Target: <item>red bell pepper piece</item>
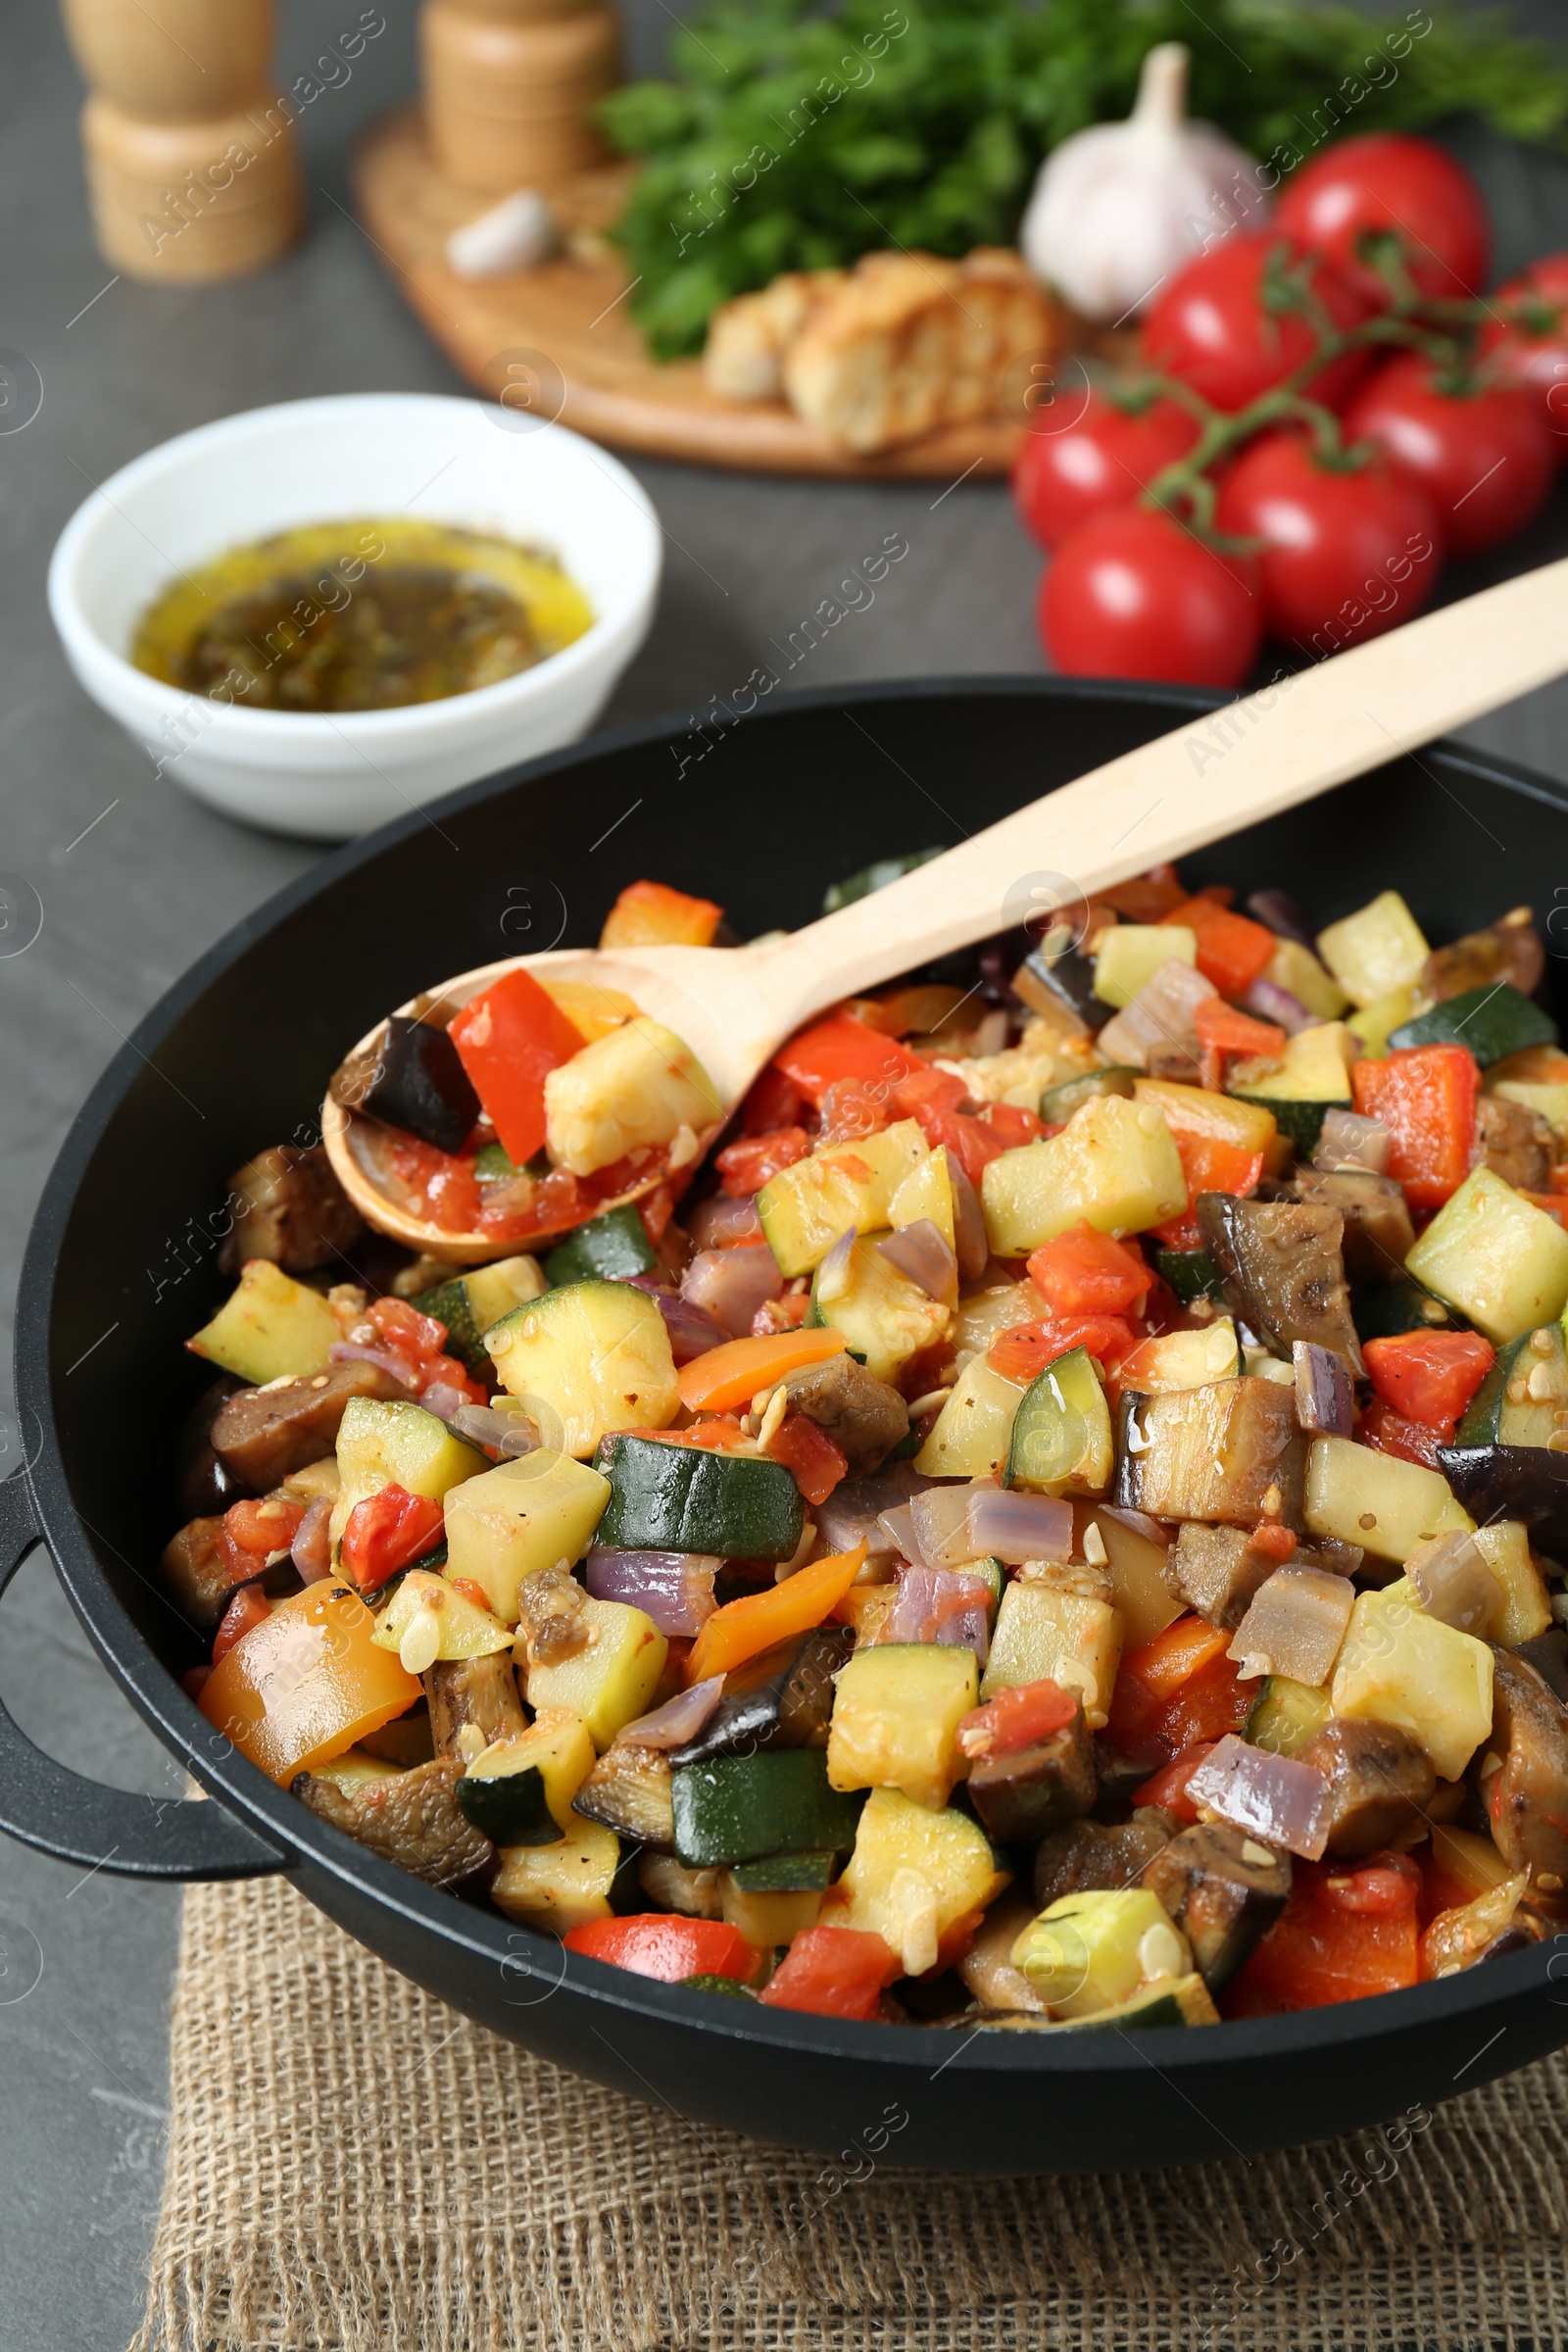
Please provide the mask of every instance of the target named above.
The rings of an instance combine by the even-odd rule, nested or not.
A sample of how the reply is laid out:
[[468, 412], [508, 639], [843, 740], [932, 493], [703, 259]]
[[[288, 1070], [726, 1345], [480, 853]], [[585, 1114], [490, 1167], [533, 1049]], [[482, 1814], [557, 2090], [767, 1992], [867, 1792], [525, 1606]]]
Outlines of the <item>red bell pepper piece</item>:
[[800, 1413], [788, 1413], [774, 1433], [765, 1449], [771, 1459], [781, 1462], [792, 1471], [806, 1502], [816, 1507], [825, 1501], [848, 1473], [848, 1459], [839, 1446], [816, 1422]]
[[835, 1926], [817, 1926], [799, 1934], [760, 1998], [764, 2004], [807, 2013], [859, 2020], [875, 2019], [879, 2014], [881, 1990], [902, 1974], [902, 1962], [879, 1935]]
[[1224, 1054], [1278, 1057], [1284, 1054], [1287, 1032], [1279, 1025], [1261, 1021], [1227, 1004], [1221, 996], [1202, 999], [1193, 1009], [1194, 1028], [1200, 1045]]
[[450, 1024], [450, 1037], [508, 1154], [519, 1167], [538, 1152], [545, 1141], [544, 1080], [548, 1074], [583, 1049], [583, 1036], [528, 971], [517, 968], [470, 1000]]
[[1238, 1707], [1243, 1721], [1254, 1692], [1244, 1691], [1245, 1707], [1237, 1697], [1237, 1668], [1225, 1655], [1231, 1635], [1193, 1614], [1179, 1618], [1122, 1661], [1116, 1677], [1105, 1731], [1106, 1743], [1127, 1755], [1171, 1756], [1198, 1740], [1214, 1740], [1237, 1728]]
[[212, 1662], [215, 1667], [242, 1637], [270, 1615], [270, 1602], [256, 1585], [246, 1585], [236, 1592], [228, 1603], [214, 1639]]
[[563, 1938], [566, 1948], [642, 1976], [672, 1984], [693, 1975], [718, 1975], [746, 1981], [756, 1974], [761, 1954], [734, 1928], [720, 1921], [698, 1919], [668, 1912], [599, 1919], [568, 1930]]
[[807, 1157], [812, 1146], [804, 1128], [793, 1126], [755, 1136], [745, 1137], [718, 1152], [714, 1163], [720, 1177], [722, 1190], [728, 1198], [748, 1198], [760, 1192], [775, 1174]]
[[988, 1363], [1001, 1377], [1025, 1384], [1036, 1378], [1049, 1364], [1080, 1346], [1107, 1367], [1120, 1362], [1137, 1345], [1137, 1335], [1122, 1317], [1103, 1315], [1076, 1315], [1018, 1325], [1000, 1333], [988, 1348]]
[[1475, 1130], [1475, 1109], [1481, 1075], [1474, 1054], [1456, 1044], [1397, 1050], [1383, 1059], [1356, 1061], [1351, 1072], [1355, 1111], [1379, 1119], [1392, 1137], [1388, 1172], [1402, 1184], [1413, 1208], [1436, 1209], [1450, 1198], [1470, 1171]]
[[819, 1103], [828, 1087], [840, 1079], [855, 1079], [879, 1093], [879, 1100], [887, 1101], [902, 1079], [929, 1066], [897, 1043], [848, 1015], [838, 1013], [789, 1041], [774, 1057], [775, 1064], [812, 1103]]
[[1406, 1417], [1382, 1397], [1376, 1396], [1361, 1417], [1355, 1433], [1357, 1441], [1376, 1450], [1440, 1471], [1438, 1449], [1445, 1442], [1442, 1431]]
[[1241, 1972], [1223, 2005], [1226, 2017], [1259, 2017], [1342, 2002], [1416, 1984], [1419, 1974], [1418, 1869], [1407, 1856], [1389, 1853], [1371, 1856], [1354, 1867], [1295, 1861], [1292, 1893], [1283, 1912]]
[[807, 1101], [797, 1086], [777, 1064], [768, 1064], [760, 1074], [743, 1100], [739, 1116], [740, 1133], [747, 1136], [760, 1135], [798, 1124]]
[[441, 1503], [412, 1494], [395, 1482], [390, 1483], [352, 1508], [345, 1525], [341, 1549], [342, 1565], [363, 1594], [378, 1591], [390, 1578], [434, 1547], [445, 1521]]
[[1183, 901], [1160, 919], [1166, 924], [1189, 928], [1198, 935], [1197, 967], [1224, 997], [1243, 997], [1270, 962], [1278, 945], [1275, 936], [1266, 926], [1234, 912], [1205, 894]]
[[965, 1715], [958, 1724], [956, 1738], [960, 1752], [969, 1759], [1009, 1754], [1053, 1736], [1073, 1721], [1079, 1701], [1050, 1677], [1002, 1690], [993, 1700]]
[[1197, 1804], [1188, 1793], [1187, 1784], [1200, 1765], [1213, 1751], [1216, 1741], [1204, 1740], [1190, 1744], [1132, 1792], [1133, 1805], [1160, 1807], [1188, 1825], [1196, 1823], [1199, 1817]]
[[1249, 1152], [1228, 1139], [1182, 1128], [1172, 1128], [1172, 1136], [1188, 1186], [1189, 1206], [1176, 1217], [1151, 1230], [1153, 1239], [1171, 1249], [1188, 1250], [1199, 1247], [1201, 1240], [1194, 1206], [1200, 1192], [1222, 1192], [1241, 1199], [1254, 1190], [1262, 1175], [1265, 1155], [1260, 1152]]
[[1116, 1316], [1137, 1307], [1152, 1286], [1152, 1273], [1137, 1250], [1096, 1230], [1084, 1219], [1078, 1225], [1037, 1248], [1027, 1260], [1029, 1277], [1054, 1316], [1107, 1314]]
[[1414, 1331], [1366, 1342], [1363, 1351], [1368, 1375], [1377, 1394], [1403, 1416], [1439, 1431], [1446, 1440], [1494, 1364], [1494, 1348], [1477, 1332]]

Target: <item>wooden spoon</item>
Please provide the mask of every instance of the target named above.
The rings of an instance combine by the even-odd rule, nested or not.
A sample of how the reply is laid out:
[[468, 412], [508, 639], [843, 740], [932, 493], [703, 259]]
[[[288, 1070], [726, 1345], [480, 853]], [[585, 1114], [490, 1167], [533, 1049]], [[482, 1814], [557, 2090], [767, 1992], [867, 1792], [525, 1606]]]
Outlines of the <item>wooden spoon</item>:
[[[1568, 558], [1498, 584], [1177, 728], [1040, 799], [885, 888], [785, 937], [735, 950], [681, 947], [562, 951], [497, 962], [446, 983], [436, 1001], [452, 1009], [519, 962], [544, 977], [595, 984], [626, 998], [686, 1041], [714, 1083], [714, 1120], [699, 1140], [703, 1150], [783, 1039], [822, 1008], [956, 949], [1072, 903], [1289, 808], [1390, 760], [1568, 670]], [[505, 1250], [489, 1234], [453, 1234], [402, 1212], [373, 1184], [354, 1148], [354, 1116], [329, 1100], [322, 1110], [323, 1135], [336, 1174], [368, 1221], [399, 1241], [458, 1263], [477, 1263]], [[664, 1171], [659, 1166], [625, 1200], [651, 1192]]]

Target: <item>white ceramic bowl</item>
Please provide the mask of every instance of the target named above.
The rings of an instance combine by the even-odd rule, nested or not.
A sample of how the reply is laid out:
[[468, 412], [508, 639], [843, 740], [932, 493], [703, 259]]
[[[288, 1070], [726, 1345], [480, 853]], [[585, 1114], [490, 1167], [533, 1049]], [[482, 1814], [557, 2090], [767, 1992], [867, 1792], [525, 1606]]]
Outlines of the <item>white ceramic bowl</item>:
[[[74, 514], [55, 547], [49, 573], [50, 610], [76, 679], [176, 783], [228, 814], [275, 831], [332, 840], [361, 833], [448, 790], [578, 738], [592, 725], [652, 624], [662, 548], [657, 515], [643, 488], [615, 459], [560, 424], [511, 417], [474, 399], [388, 393], [320, 398], [241, 413], [174, 438], [116, 472]], [[338, 715], [253, 710], [189, 695], [136, 670], [126, 659], [138, 616], [184, 567], [290, 527], [332, 520], [407, 515], [497, 534], [549, 551], [586, 593], [597, 618], [583, 637], [528, 671], [469, 693], [403, 708]]]

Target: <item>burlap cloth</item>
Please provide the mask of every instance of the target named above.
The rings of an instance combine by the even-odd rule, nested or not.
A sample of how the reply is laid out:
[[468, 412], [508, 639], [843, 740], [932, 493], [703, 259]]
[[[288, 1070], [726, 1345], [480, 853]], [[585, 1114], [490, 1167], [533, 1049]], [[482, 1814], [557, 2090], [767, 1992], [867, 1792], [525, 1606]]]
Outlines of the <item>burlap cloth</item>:
[[1398, 2352], [1542, 2352], [1568, 2344], [1568, 2058], [1559, 2058], [1383, 2129], [1264, 2160], [1086, 2180], [948, 2180], [855, 2157], [838, 2163], [693, 2127], [562, 2072], [490, 2035], [409, 1984], [332, 1927], [279, 1879], [188, 1892], [174, 2006], [167, 2174], [140, 2352], [719, 2352], [742, 2344], [768, 2352], [1004, 2352], [1038, 2346], [1128, 2352], [1388, 2347]]

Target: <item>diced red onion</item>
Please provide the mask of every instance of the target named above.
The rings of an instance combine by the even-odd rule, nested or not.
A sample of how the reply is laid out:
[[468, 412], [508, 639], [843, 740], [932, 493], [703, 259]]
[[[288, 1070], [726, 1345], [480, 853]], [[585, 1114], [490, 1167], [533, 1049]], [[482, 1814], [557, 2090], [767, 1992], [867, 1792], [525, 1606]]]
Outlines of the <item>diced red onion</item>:
[[867, 1544], [867, 1559], [884, 1558], [903, 1549], [903, 1544], [882, 1526], [882, 1515], [895, 1511], [914, 1494], [926, 1491], [934, 1483], [904, 1461], [871, 1476], [842, 1482], [824, 1503], [812, 1509], [821, 1556], [851, 1551], [863, 1539]]
[[1309, 1434], [1350, 1437], [1354, 1427], [1354, 1397], [1349, 1366], [1342, 1353], [1313, 1343], [1293, 1342], [1297, 1419], [1301, 1429]]
[[1073, 1552], [1073, 1506], [1064, 1498], [993, 1488], [988, 1482], [969, 1490], [968, 1532], [971, 1558], [994, 1556], [1008, 1566], [1034, 1560], [1069, 1561]]
[[1501, 1599], [1501, 1587], [1480, 1549], [1468, 1534], [1457, 1531], [1416, 1547], [1405, 1562], [1405, 1571], [1425, 1613], [1457, 1630], [1474, 1634], [1485, 1625]]
[[1250, 1745], [1228, 1733], [1191, 1776], [1186, 1790], [1192, 1801], [1265, 1842], [1310, 1860], [1319, 1859], [1325, 1850], [1332, 1810], [1332, 1797], [1327, 1780], [1312, 1767]]
[[419, 1400], [422, 1407], [447, 1423], [452, 1423], [457, 1413], [472, 1401], [466, 1392], [442, 1382], [434, 1382], [421, 1391]]
[[499, 1453], [504, 1459], [519, 1457], [538, 1449], [544, 1441], [532, 1421], [516, 1414], [505, 1413], [493, 1407], [465, 1402], [450, 1418], [450, 1425], [460, 1436]]
[[605, 1549], [590, 1549], [585, 1564], [585, 1588], [594, 1598], [620, 1602], [642, 1609], [664, 1635], [694, 1637], [714, 1612], [713, 1584], [720, 1561], [716, 1556], [686, 1553]]
[[852, 1226], [835, 1240], [818, 1266], [816, 1280], [818, 1293], [826, 1300], [838, 1295], [839, 1286], [848, 1278], [854, 1249], [858, 1236], [857, 1227]]
[[1260, 1019], [1276, 1024], [1292, 1035], [1314, 1024], [1315, 1017], [1290, 991], [1260, 976], [1241, 1000], [1244, 1008]]
[[1174, 1050], [1197, 1056], [1200, 1050], [1192, 1018], [1198, 1004], [1218, 994], [1212, 983], [1194, 967], [1174, 956], [1158, 968], [1133, 1001], [1104, 1026], [1098, 1040], [1101, 1052], [1116, 1062], [1144, 1068], [1154, 1049]]
[[1249, 911], [1278, 936], [1293, 940], [1311, 950], [1313, 943], [1306, 916], [1296, 901], [1283, 891], [1269, 888], [1252, 893], [1246, 902]]
[[880, 1253], [928, 1297], [938, 1300], [947, 1296], [957, 1275], [956, 1253], [932, 1219], [921, 1218], [882, 1239], [877, 1246]]
[[968, 1516], [972, 1489], [967, 1485], [934, 1485], [900, 1508], [883, 1516], [883, 1526], [891, 1534], [901, 1534], [908, 1539], [900, 1546], [912, 1564], [929, 1568], [948, 1567], [979, 1556], [968, 1544]]
[[715, 1193], [697, 1203], [686, 1220], [693, 1241], [700, 1250], [730, 1247], [762, 1239], [760, 1223], [753, 1197], [734, 1199]]
[[1313, 1165], [1324, 1172], [1349, 1167], [1386, 1175], [1392, 1143], [1391, 1131], [1381, 1121], [1350, 1110], [1331, 1107], [1324, 1115], [1319, 1141], [1313, 1152]]
[[705, 1729], [722, 1694], [724, 1676], [716, 1675], [698, 1683], [620, 1730], [612, 1744], [625, 1744], [664, 1750], [679, 1748], [695, 1739]]
[[638, 1287], [656, 1299], [666, 1328], [675, 1366], [681, 1366], [724, 1342], [730, 1335], [708, 1310], [658, 1281], [656, 1277], [641, 1275], [624, 1278], [630, 1287]]
[[899, 1570], [897, 1596], [876, 1634], [879, 1642], [917, 1642], [972, 1648], [981, 1666], [988, 1660], [991, 1591], [989, 1578], [962, 1570], [911, 1566]]
[[420, 1395], [424, 1382], [424, 1374], [390, 1349], [339, 1341], [328, 1348], [329, 1359], [340, 1362], [363, 1361], [370, 1363], [385, 1372], [413, 1395]]
[[1340, 1576], [1350, 1578], [1360, 1573], [1365, 1557], [1364, 1547], [1332, 1537], [1316, 1536], [1298, 1544], [1292, 1560], [1295, 1566], [1318, 1565]]
[[948, 1155], [949, 1176], [954, 1200], [956, 1250], [959, 1277], [963, 1282], [978, 1282], [984, 1274], [990, 1258], [989, 1245], [982, 1207], [973, 1183], [951, 1152]]
[[318, 1495], [310, 1502], [291, 1545], [292, 1562], [303, 1582], [309, 1584], [323, 1580], [330, 1573], [330, 1544], [329, 1525], [333, 1508], [332, 1497]]
[[1226, 1654], [1240, 1665], [1239, 1681], [1276, 1673], [1317, 1690], [1327, 1682], [1342, 1646], [1356, 1592], [1348, 1579], [1320, 1568], [1290, 1566], [1274, 1571], [1253, 1595]]
[[765, 1241], [699, 1251], [681, 1279], [680, 1296], [711, 1318], [728, 1337], [746, 1336], [760, 1307], [783, 1294], [785, 1278]]

